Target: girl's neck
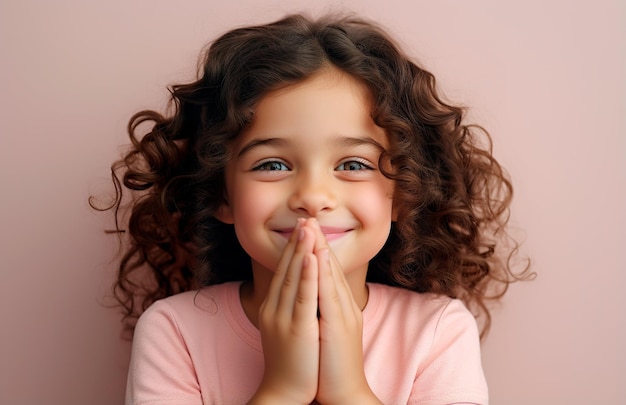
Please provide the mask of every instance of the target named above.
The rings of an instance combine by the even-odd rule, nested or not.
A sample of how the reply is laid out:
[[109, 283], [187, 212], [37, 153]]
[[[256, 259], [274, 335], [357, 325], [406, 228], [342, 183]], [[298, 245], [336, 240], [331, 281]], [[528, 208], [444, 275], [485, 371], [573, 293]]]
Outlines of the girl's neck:
[[244, 281], [240, 288], [240, 301], [245, 314], [250, 321], [257, 329], [259, 328], [258, 317], [259, 310], [262, 303], [265, 298], [265, 293], [262, 292], [267, 290], [267, 285], [263, 289], [253, 281]]

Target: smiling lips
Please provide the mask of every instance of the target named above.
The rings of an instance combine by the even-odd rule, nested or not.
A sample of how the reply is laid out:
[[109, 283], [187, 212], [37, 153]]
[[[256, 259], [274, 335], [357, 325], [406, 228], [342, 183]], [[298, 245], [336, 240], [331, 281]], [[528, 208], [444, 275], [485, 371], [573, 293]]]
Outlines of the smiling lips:
[[[326, 238], [328, 242], [343, 237], [353, 229], [346, 228], [328, 227], [322, 226], [320, 227]], [[289, 238], [289, 237], [293, 231], [293, 228], [286, 229], [279, 229], [275, 231], [280, 234], [285, 238]]]

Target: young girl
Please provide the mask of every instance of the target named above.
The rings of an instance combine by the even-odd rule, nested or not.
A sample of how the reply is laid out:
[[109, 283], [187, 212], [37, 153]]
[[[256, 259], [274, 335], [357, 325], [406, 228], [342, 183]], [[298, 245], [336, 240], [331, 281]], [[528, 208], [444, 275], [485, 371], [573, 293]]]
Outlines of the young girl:
[[[197, 82], [173, 86], [171, 115], [144, 110], [132, 117], [129, 127], [133, 148], [113, 169], [118, 193], [116, 208], [120, 207], [121, 189], [115, 173], [123, 169], [123, 185], [137, 192], [128, 225], [130, 244], [121, 264], [115, 291], [129, 321], [137, 318], [127, 388], [127, 404], [369, 404], [418, 404], [488, 403], [487, 389], [481, 365], [478, 328], [472, 311], [486, 330], [490, 322], [485, 299], [500, 296], [515, 277], [506, 263], [516, 246], [502, 247], [499, 234], [507, 221], [512, 189], [509, 181], [491, 154], [489, 136], [479, 128], [462, 124], [463, 110], [441, 101], [432, 75], [409, 60], [379, 27], [360, 19], [324, 17], [316, 21], [297, 15], [266, 25], [236, 29], [218, 38], [208, 50]], [[137, 134], [146, 122], [151, 125], [142, 137]]]

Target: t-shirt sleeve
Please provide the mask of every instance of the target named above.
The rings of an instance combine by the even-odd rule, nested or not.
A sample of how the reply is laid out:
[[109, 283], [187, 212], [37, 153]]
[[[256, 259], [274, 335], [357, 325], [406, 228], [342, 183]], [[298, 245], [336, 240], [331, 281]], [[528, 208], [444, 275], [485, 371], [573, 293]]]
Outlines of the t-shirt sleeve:
[[126, 393], [126, 405], [183, 405], [203, 404], [199, 385], [190, 355], [171, 308], [166, 302], [157, 301], [144, 312], [137, 323], [134, 334]]
[[414, 404], [431, 404], [435, 405], [448, 404], [488, 404], [488, 392], [481, 361], [479, 335], [474, 317], [459, 300], [451, 300], [442, 310], [434, 331], [432, 343], [428, 356], [419, 371], [414, 383], [409, 403]]

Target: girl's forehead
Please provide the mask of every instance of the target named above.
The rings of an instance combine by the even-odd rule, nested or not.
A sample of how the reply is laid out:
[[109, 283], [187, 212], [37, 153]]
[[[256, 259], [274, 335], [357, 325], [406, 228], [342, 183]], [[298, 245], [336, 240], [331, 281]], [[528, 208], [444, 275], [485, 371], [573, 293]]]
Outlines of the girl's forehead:
[[372, 98], [369, 90], [363, 83], [338, 69], [325, 69], [298, 83], [270, 92], [261, 98], [255, 107], [252, 123], [237, 137], [237, 142], [240, 146], [254, 139], [282, 138], [297, 139], [306, 143], [315, 140], [352, 137], [357, 138], [369, 138], [386, 147], [387, 141], [386, 132], [375, 124], [372, 118]]
[[327, 91], [335, 89], [338, 87], [348, 88], [360, 98], [362, 98], [370, 104], [373, 98], [370, 89], [359, 79], [334, 66], [324, 66], [310, 76], [291, 84], [288, 84], [278, 89], [270, 91], [263, 96], [260, 101], [270, 98], [274, 98], [283, 96], [287, 93], [302, 93], [320, 91]]

